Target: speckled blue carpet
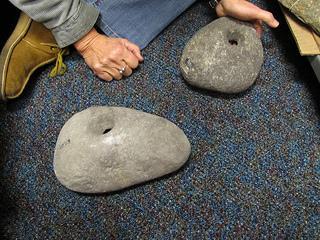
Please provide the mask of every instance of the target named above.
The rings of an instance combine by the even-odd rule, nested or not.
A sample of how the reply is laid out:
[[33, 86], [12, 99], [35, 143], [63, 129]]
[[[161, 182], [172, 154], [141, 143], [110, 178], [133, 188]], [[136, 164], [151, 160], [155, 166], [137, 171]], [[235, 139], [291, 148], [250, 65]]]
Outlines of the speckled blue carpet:
[[[22, 97], [16, 100], [0, 105], [0, 142], [1, 146], [0, 179], [0, 228], [2, 239], [210, 239], [232, 239], [236, 238], [251, 239], [291, 239], [295, 238], [314, 239], [319, 238], [320, 206], [319, 161], [320, 157], [319, 84], [307, 61], [300, 57], [292, 37], [276, 2], [258, 0], [258, 5], [271, 10], [281, 22], [281, 27], [276, 30], [266, 28], [262, 39], [265, 52], [265, 61], [256, 84], [248, 91], [240, 95], [230, 96], [198, 90], [187, 85], [179, 72], [178, 63], [184, 46], [196, 31], [214, 19], [214, 15], [204, 2], [197, 3], [174, 22], [143, 51], [145, 62], [132, 76], [124, 81], [108, 83], [100, 81], [89, 71], [84, 62], [75, 52], [65, 60], [69, 70], [64, 76], [51, 79], [47, 77], [52, 65], [43, 68], [34, 75]], [[94, 105], [122, 106], [140, 110], [167, 118], [184, 130], [192, 145], [192, 154], [186, 165], [177, 172], [159, 179], [115, 193], [98, 195], [84, 195], [72, 192], [60, 185], [53, 172], [53, 157], [55, 145], [61, 127], [75, 113]]]

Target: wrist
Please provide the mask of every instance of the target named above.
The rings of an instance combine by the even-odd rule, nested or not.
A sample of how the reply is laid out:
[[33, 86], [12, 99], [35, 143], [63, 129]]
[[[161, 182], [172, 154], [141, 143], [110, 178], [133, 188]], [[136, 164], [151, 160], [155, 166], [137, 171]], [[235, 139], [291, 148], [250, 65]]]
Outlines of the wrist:
[[209, 0], [209, 4], [211, 8], [216, 9], [216, 8], [220, 2], [222, 0]]
[[99, 34], [94, 27], [89, 32], [80, 39], [73, 44], [76, 50], [81, 53], [81, 52], [85, 51], [90, 44]]

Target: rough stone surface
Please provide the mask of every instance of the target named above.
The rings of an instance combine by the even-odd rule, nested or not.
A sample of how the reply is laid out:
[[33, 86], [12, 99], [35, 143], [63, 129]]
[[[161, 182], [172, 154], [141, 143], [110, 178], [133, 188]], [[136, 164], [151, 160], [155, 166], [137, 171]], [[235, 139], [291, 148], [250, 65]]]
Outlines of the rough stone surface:
[[172, 123], [165, 119], [154, 115], [131, 109], [116, 107], [91, 107], [83, 111], [77, 113], [68, 120], [63, 127], [59, 135], [56, 145], [54, 157], [54, 171], [59, 181], [66, 187], [74, 191], [86, 193], [100, 193], [118, 190], [159, 177], [172, 172], [180, 168], [187, 160], [190, 154], [191, 149], [189, 141], [181, 129]]
[[223, 17], [212, 22], [198, 31], [188, 42], [183, 52], [180, 63], [181, 72], [186, 81], [192, 85], [202, 88], [225, 93], [237, 93], [248, 89], [255, 81], [260, 71], [263, 60], [263, 49], [261, 41], [258, 37], [253, 27], [248, 24], [231, 18]]
[[287, 8], [297, 17], [302, 21], [307, 24], [311, 27], [320, 35], [320, 1], [318, 0], [279, 0], [280, 3]]

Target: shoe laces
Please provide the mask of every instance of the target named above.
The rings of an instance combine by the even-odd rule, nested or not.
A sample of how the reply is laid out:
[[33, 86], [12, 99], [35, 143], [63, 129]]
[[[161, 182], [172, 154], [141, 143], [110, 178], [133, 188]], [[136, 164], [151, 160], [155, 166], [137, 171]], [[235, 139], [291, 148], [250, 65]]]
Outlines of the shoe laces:
[[59, 49], [59, 53], [58, 51], [56, 60], [55, 65], [51, 71], [49, 75], [49, 77], [54, 77], [58, 75], [62, 75], [66, 72], [67, 68], [67, 67], [63, 61], [63, 55], [68, 54], [69, 52], [68, 48], [64, 48], [60, 49], [58, 45], [54, 44], [42, 43], [42, 45], [50, 46], [51, 48], [51, 50], [58, 49]]
[[63, 61], [63, 55], [67, 53], [68, 51], [68, 49], [64, 48], [65, 49], [60, 49], [57, 55], [57, 57], [56, 61], [55, 66], [51, 71], [49, 75], [50, 77], [54, 77], [58, 75], [62, 75], [66, 72], [67, 68], [64, 62]]

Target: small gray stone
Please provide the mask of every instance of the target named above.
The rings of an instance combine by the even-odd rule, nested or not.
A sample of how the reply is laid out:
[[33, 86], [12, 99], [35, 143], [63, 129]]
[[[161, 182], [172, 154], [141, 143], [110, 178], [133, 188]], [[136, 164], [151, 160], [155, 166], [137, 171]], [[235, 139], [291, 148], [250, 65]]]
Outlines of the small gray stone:
[[186, 81], [192, 85], [197, 87], [225, 93], [237, 93], [248, 89], [255, 81], [260, 71], [263, 60], [263, 49], [261, 41], [257, 35], [255, 29], [247, 23], [230, 18], [222, 17], [212, 22], [198, 31], [190, 40], [187, 44], [183, 52], [180, 63], [180, 67], [182, 74]]
[[86, 193], [100, 193], [118, 190], [159, 177], [172, 172], [180, 168], [187, 160], [190, 154], [191, 149], [189, 141], [181, 129], [164, 118], [132, 109], [116, 107], [91, 107], [76, 114], [69, 119], [62, 128], [57, 141], [54, 157], [54, 171], [59, 181], [66, 187], [74, 191]]

